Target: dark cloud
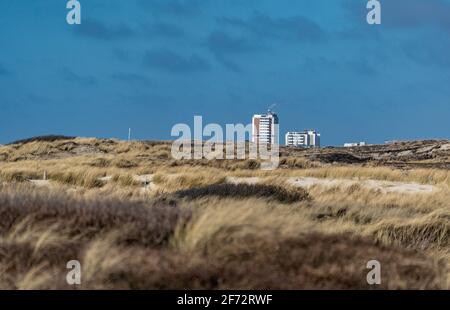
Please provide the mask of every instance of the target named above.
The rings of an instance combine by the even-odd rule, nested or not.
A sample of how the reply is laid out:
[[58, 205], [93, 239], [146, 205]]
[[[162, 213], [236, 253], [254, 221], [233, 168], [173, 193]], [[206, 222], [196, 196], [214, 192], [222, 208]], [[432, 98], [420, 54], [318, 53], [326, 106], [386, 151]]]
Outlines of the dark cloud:
[[137, 92], [129, 93], [115, 93], [115, 99], [121, 104], [125, 103], [136, 106], [152, 106], [153, 109], [156, 105], [151, 105], [152, 102], [156, 102], [161, 103], [155, 107], [157, 107], [165, 106], [171, 103], [170, 102], [174, 100], [174, 98], [165, 94], [166, 95], [162, 95], [157, 93], [150, 92], [152, 93], [145, 92], [138, 90]]
[[388, 1], [383, 4], [384, 21], [388, 26], [401, 27], [409, 27], [434, 25], [444, 29], [450, 32], [450, 3], [442, 0], [429, 0], [425, 1], [421, 0], [410, 0], [408, 1]]
[[206, 0], [139, 0], [139, 4], [143, 7], [147, 9], [155, 15], [163, 15], [186, 16], [190, 16], [195, 15], [201, 12], [201, 7], [209, 1]]
[[126, 39], [131, 37], [134, 35], [134, 31], [129, 27], [126, 24], [122, 23], [115, 25], [107, 25], [95, 20], [85, 20], [79, 25], [73, 27], [76, 35], [102, 40], [109, 40]]
[[250, 19], [246, 19], [231, 17], [223, 17], [215, 19], [222, 28], [222, 30], [213, 32], [209, 35], [207, 42], [209, 50], [213, 52], [217, 60], [223, 65], [235, 72], [242, 72], [242, 68], [235, 61], [235, 56], [246, 53], [263, 51], [266, 45], [270, 45], [267, 40], [278, 40], [291, 42], [295, 43], [300, 42], [318, 42], [326, 38], [326, 35], [319, 25], [311, 20], [301, 16], [282, 18], [274, 18], [267, 15], [259, 14], [255, 14]]
[[131, 73], [118, 72], [111, 75], [111, 78], [117, 81], [123, 82], [125, 83], [136, 84], [147, 85], [151, 84], [151, 80], [146, 76], [142, 75], [143, 74]]
[[372, 39], [380, 39], [382, 35], [384, 40], [389, 35], [394, 34], [401, 38], [398, 42], [399, 52], [405, 57], [421, 65], [443, 67], [447, 68], [450, 67], [450, 59], [447, 54], [450, 48], [450, 2], [442, 0], [409, 0], [381, 1], [382, 14], [381, 17], [382, 26], [374, 27], [370, 27], [365, 23], [366, 17], [368, 11], [365, 6], [361, 6], [353, 1], [349, 0], [344, 3], [344, 7], [357, 24], [364, 27], [358, 28], [365, 31], [357, 33], [355, 31], [351, 32], [357, 40], [362, 40], [364, 32]]
[[150, 25], [146, 24], [142, 24], [142, 29], [144, 33], [144, 35], [152, 37], [158, 37], [171, 38], [178, 39], [184, 37], [186, 34], [183, 29], [173, 24], [163, 22], [159, 22]]
[[243, 71], [242, 67], [235, 62], [231, 60], [227, 57], [223, 55], [217, 55], [216, 58], [218, 62], [227, 68], [231, 71], [237, 73], [242, 73]]
[[368, 28], [364, 27], [360, 27], [360, 25], [357, 26], [349, 29], [348, 29], [335, 32], [336, 37], [341, 40], [348, 40], [359, 41], [364, 40], [370, 37], [370, 40], [375, 40], [379, 42], [383, 41], [382, 40], [382, 32], [383, 32], [380, 27], [372, 27]]
[[322, 40], [326, 37], [325, 33], [318, 24], [311, 20], [302, 16], [291, 17], [287, 18], [273, 18], [267, 15], [257, 14], [248, 20], [237, 18], [222, 17], [218, 19], [219, 24], [236, 28], [253, 34], [259, 38], [273, 38], [282, 40], [304, 42], [314, 42]]
[[75, 83], [79, 84], [83, 86], [87, 86], [92, 85], [97, 83], [97, 79], [94, 77], [90, 75], [80, 75], [76, 73], [70, 69], [66, 67], [65, 66], [62, 70], [62, 77], [68, 82]]
[[232, 71], [237, 72], [242, 72], [242, 68], [238, 64], [231, 60], [233, 56], [257, 50], [256, 46], [255, 46], [247, 40], [243, 38], [234, 37], [229, 34], [222, 31], [214, 31], [208, 36], [207, 40], [207, 44], [208, 48], [215, 56], [218, 61], [223, 65]]
[[40, 104], [38, 105], [53, 104], [54, 102], [55, 101], [51, 99], [46, 96], [36, 93], [28, 93], [26, 97], [27, 102], [28, 102], [31, 104]]
[[112, 51], [114, 56], [119, 60], [124, 62], [128, 62], [135, 58], [136, 54], [134, 51], [127, 50], [121, 49], [115, 49]]
[[345, 60], [337, 61], [333, 59], [329, 59], [324, 57], [318, 57], [314, 58], [310, 57], [307, 57], [303, 65], [303, 69], [310, 72], [319, 73], [326, 72], [330, 73], [331, 71], [338, 72], [345, 72], [346, 70], [350, 70], [355, 73], [359, 76], [373, 76], [378, 74], [378, 71], [372, 66], [370, 62], [366, 60], [361, 58], [357, 58], [352, 60]]
[[255, 50], [256, 47], [247, 40], [241, 38], [237, 38], [230, 35], [222, 31], [213, 31], [209, 36], [207, 40], [207, 44], [210, 49], [215, 53], [220, 54], [239, 54]]
[[329, 59], [321, 56], [316, 58], [310, 57], [306, 57], [305, 61], [303, 65], [303, 69], [310, 72], [323, 72], [323, 68], [328, 68], [329, 72], [331, 70], [337, 70], [339, 69], [338, 62], [335, 60]]
[[372, 76], [377, 75], [378, 73], [376, 69], [366, 60], [362, 59], [358, 59], [356, 60], [348, 61], [344, 64], [347, 66], [357, 74], [359, 75]]
[[176, 53], [170, 50], [164, 49], [160, 49], [156, 50], [151, 50], [146, 52], [144, 56], [143, 62], [146, 66], [172, 73], [188, 73], [201, 72], [208, 71], [210, 67], [208, 61], [201, 57], [197, 55], [193, 54], [189, 56], [184, 56]]

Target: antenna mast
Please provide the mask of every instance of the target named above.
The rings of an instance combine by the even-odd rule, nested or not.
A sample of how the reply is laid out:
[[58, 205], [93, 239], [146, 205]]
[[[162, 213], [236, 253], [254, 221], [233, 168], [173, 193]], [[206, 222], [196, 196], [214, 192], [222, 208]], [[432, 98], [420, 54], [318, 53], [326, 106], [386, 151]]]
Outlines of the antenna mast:
[[277, 103], [275, 103], [273, 104], [268, 107], [268, 111], [269, 113], [272, 112], [273, 108], [277, 106]]

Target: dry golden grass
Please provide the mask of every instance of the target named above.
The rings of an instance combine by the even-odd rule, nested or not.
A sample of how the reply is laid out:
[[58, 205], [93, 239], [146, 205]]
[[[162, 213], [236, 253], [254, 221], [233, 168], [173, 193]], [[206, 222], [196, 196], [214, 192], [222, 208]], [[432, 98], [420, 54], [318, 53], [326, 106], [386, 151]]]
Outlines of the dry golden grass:
[[[446, 169], [399, 169], [384, 166], [327, 164], [289, 155], [281, 159], [282, 167], [273, 171], [260, 171], [256, 161], [175, 161], [170, 159], [170, 144], [77, 138], [50, 142], [34, 142], [0, 147], [0, 289], [70, 289], [65, 280], [67, 260], [78, 259], [83, 264], [82, 288], [164, 289], [207, 288], [277, 289], [326, 288], [370, 288], [365, 281], [365, 262], [378, 258], [385, 271], [381, 288], [392, 289], [450, 289], [450, 172]], [[384, 192], [357, 184], [329, 186], [314, 185], [308, 188], [308, 199], [281, 201], [278, 196], [297, 192], [286, 180], [291, 177], [414, 182], [437, 186], [433, 193], [412, 193]], [[256, 185], [225, 186], [229, 177], [255, 177], [264, 185], [269, 185], [267, 195], [254, 196], [263, 188]], [[27, 180], [43, 178], [44, 172], [50, 183], [42, 188], [33, 187]], [[151, 184], [143, 184], [136, 176], [151, 175]]]
[[221, 183], [225, 182], [226, 177], [224, 173], [220, 173], [214, 174], [208, 172], [204, 173], [203, 172], [193, 173], [164, 174], [159, 172], [155, 174], [153, 178], [153, 182], [159, 187], [161, 192], [166, 193], [172, 192], [184, 189], [188, 189], [202, 186]]
[[163, 174], [171, 174], [187, 173], [198, 174], [200, 171], [205, 179], [207, 174], [225, 174], [235, 176], [250, 176], [269, 177], [280, 176], [330, 178], [363, 179], [409, 182], [417, 182], [423, 184], [444, 184], [450, 187], [450, 169], [398, 169], [391, 167], [364, 165], [344, 165], [328, 164], [312, 161], [304, 157], [293, 157], [289, 155], [280, 158], [280, 169], [273, 171], [260, 171], [258, 161], [252, 160], [233, 161], [229, 160], [190, 160], [174, 161], [170, 155], [170, 144], [161, 142], [128, 142], [116, 140], [102, 140], [82, 138], [77, 138], [70, 140], [59, 140], [51, 142], [42, 142], [36, 141], [24, 144], [0, 146], [0, 180], [8, 182], [42, 178], [45, 171], [50, 179], [54, 179], [67, 184], [90, 187], [101, 186], [93, 180], [87, 181], [84, 179], [125, 174], [137, 175], [154, 173], [159, 171]]
[[[382, 264], [384, 272], [382, 288], [395, 289], [427, 288], [432, 289], [447, 288], [448, 274], [444, 255], [433, 257], [431, 248], [423, 249], [407, 238], [402, 242], [368, 231], [382, 226], [382, 222], [375, 224], [356, 224], [349, 218], [318, 219], [313, 201], [303, 201], [293, 204], [283, 204], [262, 199], [203, 198], [199, 200], [175, 200], [175, 204], [169, 204], [168, 198], [152, 200], [130, 199], [94, 196], [87, 193], [64, 194], [59, 192], [17, 185], [0, 188], [0, 271], [0, 287], [8, 289], [72, 289], [65, 281], [65, 262], [74, 259], [80, 260], [82, 267], [82, 288], [98, 289], [111, 288], [117, 289], [218, 288], [258, 289], [345, 288], [370, 288], [365, 281], [367, 260], [378, 259]], [[433, 249], [449, 247], [440, 238]], [[382, 243], [376, 243], [377, 237]]]

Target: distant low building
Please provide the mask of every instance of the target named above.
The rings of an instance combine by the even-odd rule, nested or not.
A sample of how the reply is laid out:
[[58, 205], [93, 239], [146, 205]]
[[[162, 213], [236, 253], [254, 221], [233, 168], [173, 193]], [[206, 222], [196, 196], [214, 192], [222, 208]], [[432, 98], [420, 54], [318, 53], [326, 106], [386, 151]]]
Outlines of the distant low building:
[[319, 148], [320, 146], [320, 142], [321, 134], [314, 130], [303, 130], [305, 131], [295, 132], [287, 132], [285, 136], [285, 145], [289, 147], [296, 147], [315, 148]]
[[368, 144], [365, 142], [358, 142], [354, 143], [346, 143], [345, 142], [344, 147], [356, 147], [365, 146]]
[[385, 144], [389, 144], [387, 145], [393, 144], [400, 143], [403, 141], [397, 140], [388, 140], [390, 141], [385, 141]]

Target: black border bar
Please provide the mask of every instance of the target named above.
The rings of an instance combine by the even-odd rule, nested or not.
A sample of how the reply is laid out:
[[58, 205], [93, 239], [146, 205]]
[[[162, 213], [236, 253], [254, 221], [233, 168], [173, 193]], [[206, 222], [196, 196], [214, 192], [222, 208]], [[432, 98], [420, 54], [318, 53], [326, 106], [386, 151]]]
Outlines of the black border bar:
[[[438, 306], [448, 308], [450, 304], [450, 291], [380, 291], [376, 290], [366, 291], [242, 291], [238, 290], [228, 291], [205, 291], [201, 290], [193, 291], [75, 291], [0, 291], [0, 302], [3, 309], [11, 307], [34, 307], [39, 306], [54, 307], [60, 309], [78, 309], [83, 310], [84, 307], [121, 307], [127, 308], [131, 307], [148, 308], [154, 306], [169, 306], [182, 308], [192, 306], [198, 309], [233, 308], [237, 306], [244, 307], [273, 308], [286, 307], [300, 309], [304, 306], [341, 307], [363, 309], [379, 309], [386, 306], [403, 307], [410, 305], [416, 307], [429, 307]], [[210, 298], [210, 303], [208, 307], [203, 304], [188, 305], [184, 304], [178, 304], [181, 300], [185, 301], [190, 298], [205, 297]], [[250, 303], [249, 295], [260, 296], [260, 304], [255, 304], [255, 299]], [[197, 298], [198, 301], [204, 301], [204, 299]], [[262, 305], [261, 300], [266, 301]]]

